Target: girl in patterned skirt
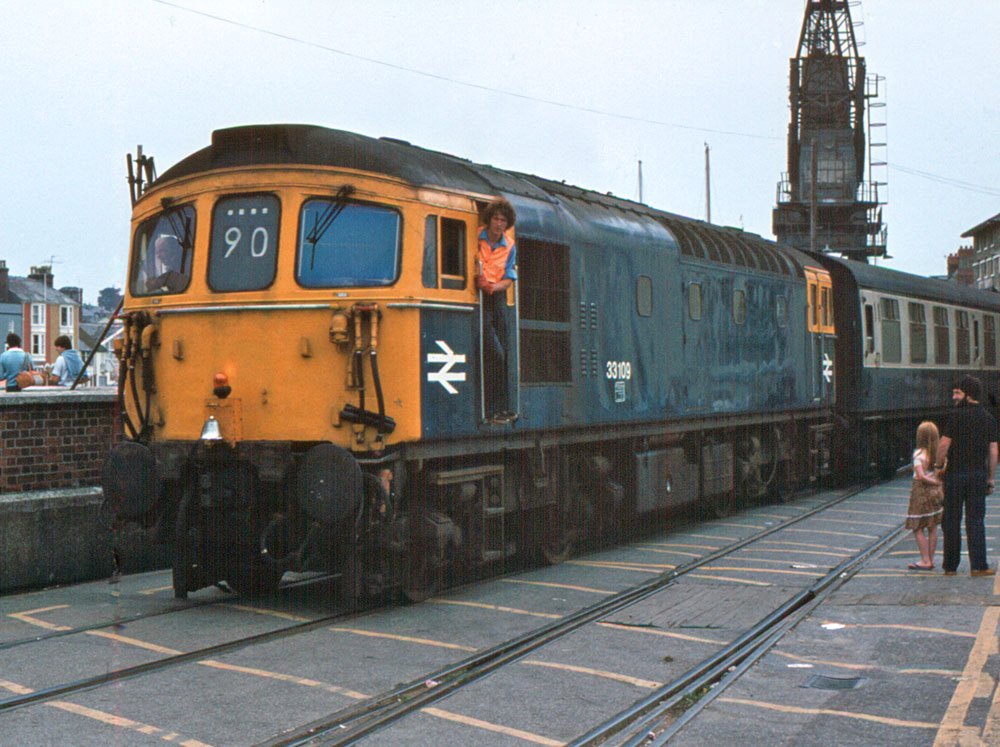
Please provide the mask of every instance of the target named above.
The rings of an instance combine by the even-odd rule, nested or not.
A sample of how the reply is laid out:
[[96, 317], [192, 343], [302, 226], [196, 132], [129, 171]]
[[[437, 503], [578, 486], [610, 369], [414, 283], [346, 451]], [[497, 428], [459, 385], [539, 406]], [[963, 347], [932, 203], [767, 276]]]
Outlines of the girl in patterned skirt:
[[939, 442], [939, 431], [933, 422], [925, 421], [918, 426], [916, 437], [916, 449], [913, 455], [913, 477], [905, 527], [912, 530], [920, 553], [920, 562], [907, 565], [910, 570], [933, 570], [938, 534], [938, 526], [941, 522], [943, 502], [943, 487], [940, 476], [944, 468], [934, 472], [934, 462]]

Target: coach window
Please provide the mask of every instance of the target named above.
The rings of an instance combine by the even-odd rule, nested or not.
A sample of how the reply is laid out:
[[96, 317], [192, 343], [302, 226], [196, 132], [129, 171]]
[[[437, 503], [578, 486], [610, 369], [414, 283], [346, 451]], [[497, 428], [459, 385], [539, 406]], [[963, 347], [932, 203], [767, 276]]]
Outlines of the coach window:
[[983, 344], [984, 358], [983, 365], [989, 367], [996, 367], [997, 363], [996, 328], [996, 318], [992, 315], [988, 314], [983, 317]]
[[733, 291], [733, 322], [738, 325], [742, 325], [746, 322], [747, 310], [746, 295], [744, 290], [738, 289]]
[[691, 283], [688, 287], [688, 306], [689, 318], [694, 321], [702, 320], [702, 291], [701, 284], [697, 283]]
[[264, 289], [272, 284], [275, 275], [280, 205], [275, 195], [243, 195], [221, 199], [213, 210], [211, 241], [209, 253], [208, 284], [214, 291], [244, 291]]
[[383, 206], [350, 202], [335, 198], [310, 199], [303, 205], [300, 217], [296, 280], [303, 286], [309, 288], [385, 286], [394, 282], [398, 272], [400, 248], [401, 218], [396, 210]]
[[637, 278], [636, 293], [636, 304], [637, 312], [640, 316], [647, 317], [651, 316], [652, 310], [652, 281], [650, 277], [646, 276], [640, 276]]
[[950, 363], [950, 337], [948, 317], [948, 312], [947, 308], [938, 306], [933, 306], [934, 328], [935, 358], [935, 364], [942, 365], [946, 365]]
[[882, 360], [886, 363], [901, 363], [901, 336], [899, 308], [899, 303], [897, 299], [882, 298], [881, 303]]
[[927, 363], [927, 328], [924, 304], [909, 302], [908, 306], [910, 349], [910, 363]]
[[968, 365], [970, 362], [970, 355], [969, 316], [967, 311], [961, 310], [955, 310], [956, 346], [956, 363], [959, 365]]
[[980, 349], [980, 323], [978, 319], [974, 318], [972, 320], [972, 362], [977, 364], [980, 363], [981, 352]]
[[775, 302], [775, 315], [777, 326], [780, 328], [784, 328], [787, 324], [787, 304], [784, 296], [777, 296]]
[[142, 223], [136, 233], [133, 244], [131, 291], [134, 296], [145, 296], [178, 293], [186, 289], [190, 280], [195, 218], [194, 206], [187, 205], [172, 208]]
[[874, 307], [870, 304], [864, 304], [864, 323], [865, 355], [875, 354], [874, 315]]

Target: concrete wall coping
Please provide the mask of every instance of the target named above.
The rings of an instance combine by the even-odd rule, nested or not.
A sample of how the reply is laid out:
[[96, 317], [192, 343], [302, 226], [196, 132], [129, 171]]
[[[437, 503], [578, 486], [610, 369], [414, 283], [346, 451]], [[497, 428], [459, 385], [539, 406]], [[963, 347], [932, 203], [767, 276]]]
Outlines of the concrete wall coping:
[[0, 387], [0, 408], [34, 405], [41, 403], [62, 404], [85, 402], [111, 402], [117, 400], [117, 390], [113, 387], [90, 387], [71, 390], [65, 387], [47, 386], [43, 387], [33, 387], [14, 393], [8, 393]]
[[80, 488], [66, 488], [47, 490], [12, 492], [0, 494], [0, 512], [10, 509], [18, 504], [30, 504], [33, 510], [60, 506], [70, 504], [91, 502], [95, 496], [102, 496], [102, 489], [99, 485]]

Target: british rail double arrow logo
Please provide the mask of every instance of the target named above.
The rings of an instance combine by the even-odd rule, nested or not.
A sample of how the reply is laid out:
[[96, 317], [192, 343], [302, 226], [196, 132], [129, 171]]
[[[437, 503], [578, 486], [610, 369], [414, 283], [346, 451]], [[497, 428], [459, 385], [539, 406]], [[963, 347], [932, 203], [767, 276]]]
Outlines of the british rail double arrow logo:
[[445, 341], [435, 340], [437, 345], [444, 353], [428, 353], [427, 360], [428, 364], [437, 363], [445, 364], [436, 371], [429, 371], [427, 375], [428, 381], [439, 383], [450, 394], [457, 394], [458, 390], [450, 382], [463, 382], [467, 379], [465, 372], [452, 372], [451, 370], [456, 363], [466, 363], [466, 354], [456, 354]]

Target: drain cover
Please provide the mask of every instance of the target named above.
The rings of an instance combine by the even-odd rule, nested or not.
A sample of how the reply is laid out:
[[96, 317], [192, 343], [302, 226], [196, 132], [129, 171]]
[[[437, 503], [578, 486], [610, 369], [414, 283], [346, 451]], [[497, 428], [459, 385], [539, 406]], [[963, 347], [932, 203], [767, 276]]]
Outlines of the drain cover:
[[832, 690], [846, 690], [859, 688], [867, 681], [867, 677], [832, 677], [821, 675], [811, 675], [801, 687]]

